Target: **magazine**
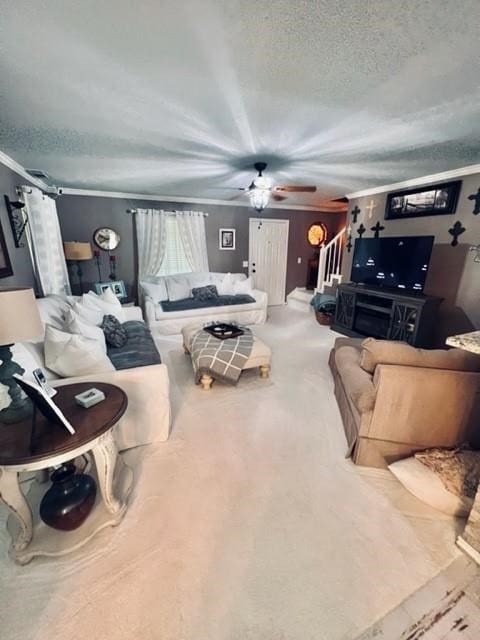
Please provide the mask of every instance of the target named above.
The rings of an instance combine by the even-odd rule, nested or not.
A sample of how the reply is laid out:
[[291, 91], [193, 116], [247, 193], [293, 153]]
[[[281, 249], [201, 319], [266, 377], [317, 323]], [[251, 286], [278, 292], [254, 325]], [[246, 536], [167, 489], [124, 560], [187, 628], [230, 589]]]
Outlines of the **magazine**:
[[23, 378], [17, 374], [12, 375], [21, 388], [32, 401], [35, 407], [49, 420], [67, 429], [71, 435], [75, 434], [75, 430], [62, 412], [49, 395], [37, 384]]

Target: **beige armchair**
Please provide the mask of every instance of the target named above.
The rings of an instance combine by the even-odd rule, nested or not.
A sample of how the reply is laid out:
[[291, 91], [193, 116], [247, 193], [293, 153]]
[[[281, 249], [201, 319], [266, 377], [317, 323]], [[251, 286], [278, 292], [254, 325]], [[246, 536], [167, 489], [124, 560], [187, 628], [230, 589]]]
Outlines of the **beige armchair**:
[[474, 433], [473, 428], [480, 423], [480, 357], [457, 350], [428, 350], [416, 349], [406, 344], [372, 339], [362, 340], [339, 338], [330, 356], [330, 364], [335, 384], [335, 393], [344, 425], [348, 446], [347, 454], [357, 464], [382, 468], [394, 461], [408, 456], [416, 451], [435, 446], [452, 446], [469, 440], [475, 445], [480, 444], [479, 434]]

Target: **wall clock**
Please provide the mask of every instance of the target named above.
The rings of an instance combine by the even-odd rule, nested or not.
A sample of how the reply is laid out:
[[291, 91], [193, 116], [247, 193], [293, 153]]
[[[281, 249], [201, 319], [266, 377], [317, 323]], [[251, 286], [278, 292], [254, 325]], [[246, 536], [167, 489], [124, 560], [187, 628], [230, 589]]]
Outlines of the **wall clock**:
[[102, 227], [95, 230], [93, 236], [94, 243], [101, 249], [107, 251], [111, 251], [115, 250], [118, 246], [120, 242], [120, 235], [114, 230], [110, 228], [106, 227]]
[[308, 242], [313, 246], [317, 247], [322, 245], [326, 242], [328, 233], [327, 227], [323, 222], [318, 222], [311, 225], [308, 230], [307, 235]]

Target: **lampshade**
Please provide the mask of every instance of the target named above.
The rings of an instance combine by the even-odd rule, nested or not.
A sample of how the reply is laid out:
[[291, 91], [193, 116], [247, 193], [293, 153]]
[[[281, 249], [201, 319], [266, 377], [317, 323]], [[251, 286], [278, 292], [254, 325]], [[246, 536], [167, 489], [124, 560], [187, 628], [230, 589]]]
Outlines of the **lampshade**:
[[0, 345], [5, 345], [32, 339], [43, 335], [44, 331], [32, 288], [4, 288], [0, 290]]
[[64, 248], [65, 258], [68, 260], [77, 261], [88, 260], [93, 258], [92, 248], [91, 247], [90, 242], [63, 242]]
[[256, 187], [249, 192], [250, 201], [252, 206], [256, 211], [261, 212], [268, 204], [270, 196], [270, 189], [258, 188]]

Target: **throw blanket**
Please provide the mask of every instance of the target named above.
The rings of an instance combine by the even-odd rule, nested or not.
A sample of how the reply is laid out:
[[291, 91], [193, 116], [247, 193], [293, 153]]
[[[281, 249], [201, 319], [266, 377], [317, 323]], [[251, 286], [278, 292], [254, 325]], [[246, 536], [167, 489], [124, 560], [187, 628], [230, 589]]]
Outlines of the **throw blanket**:
[[206, 300], [201, 300], [193, 298], [189, 298], [175, 301], [164, 301], [160, 303], [163, 311], [169, 312], [174, 311], [180, 311], [204, 308], [239, 305], [254, 303], [256, 302], [254, 298], [247, 294], [238, 294], [236, 295], [224, 295]]
[[242, 370], [251, 353], [253, 345], [253, 335], [250, 329], [242, 327], [244, 334], [235, 338], [231, 338], [221, 341], [202, 329], [193, 338], [190, 351], [197, 384], [203, 375], [206, 374], [229, 384], [236, 385]]

